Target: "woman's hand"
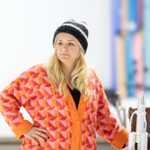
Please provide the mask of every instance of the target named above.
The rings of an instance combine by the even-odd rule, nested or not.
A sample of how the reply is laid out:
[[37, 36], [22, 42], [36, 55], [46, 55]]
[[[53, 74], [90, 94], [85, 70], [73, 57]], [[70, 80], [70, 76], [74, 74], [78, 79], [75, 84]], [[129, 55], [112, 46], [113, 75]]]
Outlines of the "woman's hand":
[[47, 130], [42, 128], [37, 127], [33, 127], [23, 135], [25, 136], [25, 137], [30, 139], [31, 140], [37, 145], [41, 144], [41, 142], [44, 143], [48, 138], [47, 134]]

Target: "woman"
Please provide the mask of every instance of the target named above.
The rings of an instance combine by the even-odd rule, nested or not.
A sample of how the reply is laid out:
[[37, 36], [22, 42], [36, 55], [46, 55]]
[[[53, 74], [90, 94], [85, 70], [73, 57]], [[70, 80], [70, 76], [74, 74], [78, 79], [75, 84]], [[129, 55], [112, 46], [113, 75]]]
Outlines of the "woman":
[[[123, 145], [127, 143], [128, 135], [127, 131], [119, 125], [109, 110], [109, 104], [100, 81], [93, 69], [88, 67], [85, 61], [84, 55], [86, 52], [88, 44], [87, 37], [88, 39], [88, 31], [85, 24], [76, 22], [72, 20], [65, 22], [55, 31], [53, 42], [55, 51], [48, 64], [34, 66], [23, 73], [0, 93], [0, 109], [3, 116], [14, 132], [17, 138], [23, 140], [21, 147], [22, 150], [96, 150], [96, 133], [97, 133], [114, 146], [119, 149], [123, 147]], [[22, 105], [30, 115], [34, 123], [31, 123], [24, 119], [22, 115], [19, 111]]]

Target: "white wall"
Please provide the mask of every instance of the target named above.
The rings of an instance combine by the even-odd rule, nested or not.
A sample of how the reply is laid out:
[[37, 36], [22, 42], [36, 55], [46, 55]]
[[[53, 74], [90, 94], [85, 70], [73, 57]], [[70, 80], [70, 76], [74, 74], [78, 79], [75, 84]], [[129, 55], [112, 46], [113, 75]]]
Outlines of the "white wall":
[[[110, 59], [110, 0], [0, 0], [0, 90], [16, 77], [23, 71], [29, 67], [33, 65], [43, 61], [47, 59], [53, 51], [52, 42], [53, 33], [58, 26], [63, 22], [69, 19], [74, 19], [78, 21], [86, 21], [88, 25], [89, 31], [89, 46], [86, 55], [87, 60], [90, 65], [94, 66], [100, 76], [103, 83], [105, 87], [110, 87], [111, 72], [110, 65], [111, 60]], [[6, 131], [4, 128], [7, 124], [3, 121], [0, 124], [0, 136], [3, 135], [2, 131]], [[7, 128], [6, 134], [11, 134]], [[4, 119], [1, 116], [0, 121]]]

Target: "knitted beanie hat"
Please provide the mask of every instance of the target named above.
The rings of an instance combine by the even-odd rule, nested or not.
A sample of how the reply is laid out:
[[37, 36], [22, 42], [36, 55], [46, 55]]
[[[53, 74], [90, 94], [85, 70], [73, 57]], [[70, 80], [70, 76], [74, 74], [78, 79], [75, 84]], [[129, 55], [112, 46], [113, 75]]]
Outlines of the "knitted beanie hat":
[[68, 33], [75, 37], [78, 40], [82, 47], [85, 53], [86, 53], [86, 52], [88, 45], [88, 30], [85, 25], [87, 25], [83, 22], [81, 23], [75, 22], [74, 20], [70, 20], [65, 22], [60, 26], [58, 27], [54, 34], [53, 41], [53, 46], [55, 41], [56, 36], [60, 33]]

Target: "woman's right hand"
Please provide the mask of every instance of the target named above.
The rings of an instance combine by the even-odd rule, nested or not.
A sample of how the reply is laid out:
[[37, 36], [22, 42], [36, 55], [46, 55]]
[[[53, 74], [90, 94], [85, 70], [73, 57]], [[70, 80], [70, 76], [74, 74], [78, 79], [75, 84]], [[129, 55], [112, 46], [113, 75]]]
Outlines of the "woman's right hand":
[[43, 143], [48, 139], [47, 130], [43, 128], [35, 127], [33, 127], [23, 135], [27, 138], [28, 138], [34, 142], [34, 144], [38, 145], [42, 143], [41, 142]]

